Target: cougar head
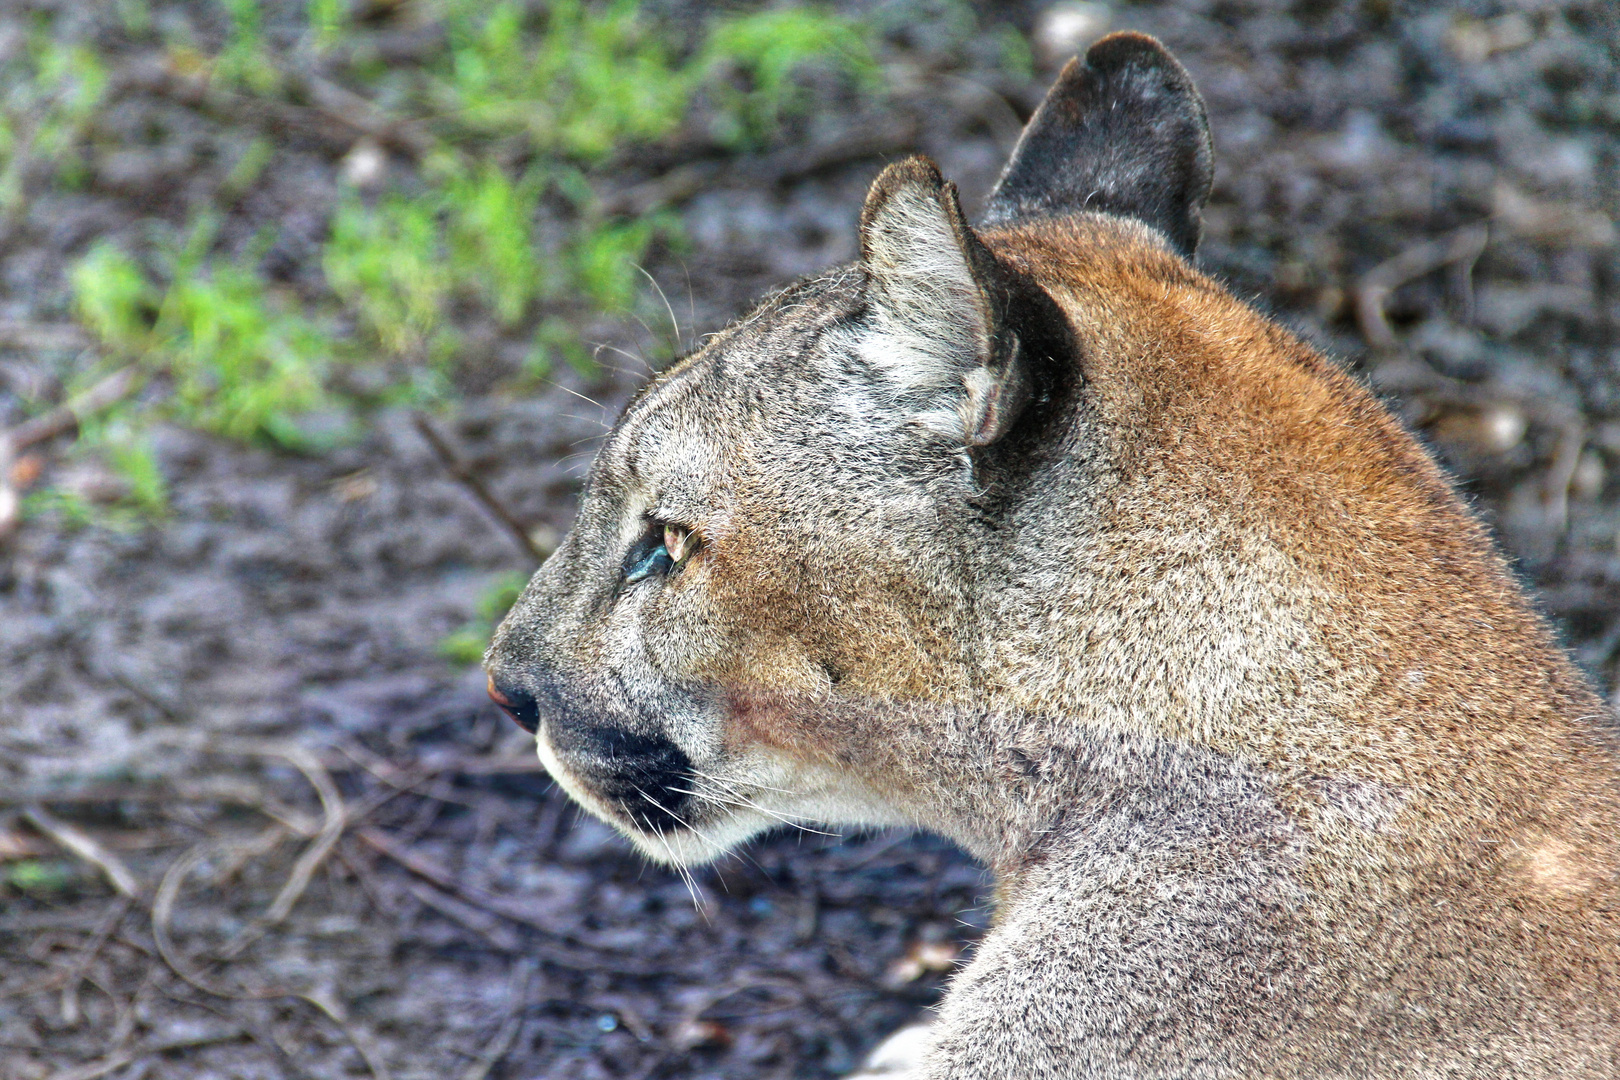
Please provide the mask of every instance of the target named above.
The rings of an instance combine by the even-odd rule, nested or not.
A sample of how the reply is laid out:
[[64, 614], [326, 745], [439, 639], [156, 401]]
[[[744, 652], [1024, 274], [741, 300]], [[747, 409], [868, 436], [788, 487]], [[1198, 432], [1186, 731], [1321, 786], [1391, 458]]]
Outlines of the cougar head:
[[[537, 738], [541, 760], [568, 792], [658, 861], [701, 862], [784, 820], [852, 824], [903, 823], [918, 817], [905, 791], [871, 764], [885, 729], [833, 721], [841, 701], [884, 707], [971, 700], [987, 641], [976, 614], [983, 590], [995, 587], [1006, 518], [1038, 482], [1038, 459], [1069, 452], [1062, 438], [1082, 378], [1070, 323], [1039, 285], [991, 251], [965, 220], [955, 189], [923, 158], [889, 166], [874, 182], [860, 218], [860, 262], [790, 286], [655, 378], [625, 410], [592, 464], [575, 525], [500, 625], [486, 658], [492, 697]], [[1091, 215], [1118, 221], [1160, 248], [1190, 254], [1209, 181], [1208, 139], [1201, 103], [1181, 67], [1151, 38], [1115, 34], [1067, 69], [1020, 142], [986, 214], [1000, 225], [1048, 215]]]

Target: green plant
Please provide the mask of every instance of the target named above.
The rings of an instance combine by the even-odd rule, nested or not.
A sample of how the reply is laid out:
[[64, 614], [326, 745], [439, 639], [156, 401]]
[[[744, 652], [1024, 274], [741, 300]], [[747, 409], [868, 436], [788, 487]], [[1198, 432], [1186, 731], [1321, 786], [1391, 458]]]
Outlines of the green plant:
[[307, 0], [306, 13], [313, 44], [317, 50], [328, 48], [340, 40], [350, 21], [347, 0]]
[[475, 171], [451, 180], [443, 192], [448, 216], [452, 274], [458, 286], [484, 302], [504, 328], [517, 324], [527, 312], [530, 303], [545, 293], [546, 285], [531, 232], [541, 185], [531, 177], [513, 182], [495, 165], [487, 162]]
[[446, 5], [446, 25], [450, 42], [448, 64], [440, 69], [435, 91], [441, 107], [467, 129], [489, 135], [526, 134], [536, 151], [591, 161], [600, 159], [623, 142], [656, 139], [676, 128], [685, 112], [687, 97], [684, 75], [674, 66], [662, 36], [642, 17], [637, 0], [619, 0], [590, 8], [576, 0], [552, 0], [542, 18], [530, 15], [525, 4], [510, 0], [494, 3], [462, 0]]
[[503, 328], [518, 324], [547, 287], [531, 233], [540, 187], [532, 178], [512, 182], [495, 166], [487, 164], [414, 195], [394, 191], [368, 205], [357, 196], [349, 197], [335, 214], [323, 264], [328, 283], [337, 295], [355, 308], [386, 350], [400, 354], [443, 358], [455, 344], [447, 334], [449, 302], [458, 297], [483, 305]]
[[[205, 219], [174, 258], [169, 287], [160, 290], [131, 257], [108, 243], [97, 244], [70, 272], [79, 315], [111, 352], [168, 380], [174, 391], [150, 418], [163, 418], [239, 440], [266, 436], [289, 448], [312, 449], [312, 438], [297, 424], [299, 414], [329, 404], [322, 384], [334, 347], [330, 336], [293, 302], [276, 297], [247, 262], [211, 261], [206, 254], [214, 229]], [[132, 480], [137, 491], [157, 492], [149, 482]]]
[[475, 618], [441, 639], [438, 647], [440, 655], [453, 663], [464, 665], [478, 663], [487, 649], [495, 627], [515, 602], [527, 583], [529, 575], [521, 572], [513, 572], [499, 576], [485, 588], [475, 605]]
[[[82, 386], [114, 364], [136, 364], [149, 378], [148, 390], [84, 431], [84, 443], [121, 474], [130, 495], [118, 513], [162, 514], [168, 493], [144, 434], [157, 419], [301, 450], [319, 449], [318, 419], [354, 417], [372, 404], [444, 400], [457, 384], [461, 326], [479, 313], [505, 334], [532, 342], [520, 378], [539, 379], [560, 360], [588, 374], [595, 366], [580, 337], [580, 312], [639, 317], [653, 313], [641, 267], [657, 246], [680, 248], [680, 219], [663, 209], [630, 216], [606, 212], [598, 191], [604, 165], [628, 148], [675, 137], [701, 123], [724, 146], [755, 149], [775, 138], [783, 122], [809, 110], [824, 87], [862, 94], [880, 93], [885, 69], [876, 57], [883, 24], [811, 6], [715, 15], [689, 38], [674, 33], [635, 0], [422, 0], [422, 11], [443, 26], [445, 46], [413, 73], [362, 61], [350, 69], [383, 111], [394, 110], [428, 139], [413, 175], [395, 177], [381, 192], [346, 191], [337, 201], [320, 258], [326, 288], [300, 293], [274, 285], [259, 272], [256, 248], [220, 253], [214, 213], [202, 214], [178, 241], [135, 250], [100, 242], [70, 272], [75, 315], [101, 344], [103, 361], [77, 381]], [[42, 31], [0, 72], [13, 78], [0, 97], [0, 210], [16, 204], [28, 154], [51, 153], [68, 169], [105, 93], [106, 71], [94, 52], [52, 42]], [[336, 47], [352, 27], [349, 0], [303, 0], [306, 33], [267, 35], [263, 0], [211, 0], [225, 19], [226, 42], [213, 57], [181, 35], [169, 35], [169, 58], [179, 72], [223, 83], [240, 95], [274, 97], [291, 92], [280, 40], [308, 52]], [[247, 144], [219, 184], [223, 203], [249, 191], [275, 152], [261, 137]], [[973, 13], [961, 0], [916, 0], [951, 15], [951, 40], [984, 51]], [[40, 494], [29, 505], [75, 522], [110, 512], [68, 493]], [[127, 23], [146, 27], [146, 0], [118, 0]]]
[[262, 14], [259, 0], [218, 0], [228, 16], [230, 30], [226, 45], [213, 64], [213, 76], [229, 84], [242, 86], [260, 94], [270, 94], [279, 90], [283, 77], [271, 58], [262, 31]]
[[63, 892], [75, 883], [79, 877], [75, 865], [63, 860], [43, 860], [28, 858], [0, 865], [0, 881], [20, 892], [36, 894], [54, 894]]
[[809, 67], [819, 66], [855, 80], [860, 89], [870, 91], [878, 87], [881, 74], [872, 52], [869, 28], [864, 24], [812, 8], [785, 8], [714, 20], [697, 64], [721, 108], [713, 124], [715, 136], [727, 146], [754, 146], [771, 138], [784, 118], [807, 109], [811, 98], [795, 77]]
[[437, 200], [396, 193], [385, 194], [373, 207], [353, 195], [335, 213], [322, 265], [329, 285], [340, 298], [352, 306], [388, 351], [404, 354], [419, 352], [438, 335], [452, 279], [443, 256]]
[[15, 60], [0, 66], [0, 78], [5, 88], [0, 99], [0, 213], [12, 213], [22, 204], [24, 172], [33, 161], [50, 162], [55, 177], [75, 185], [84, 166], [76, 147], [104, 97], [108, 78], [105, 64], [85, 46], [58, 43], [41, 33], [33, 35]]

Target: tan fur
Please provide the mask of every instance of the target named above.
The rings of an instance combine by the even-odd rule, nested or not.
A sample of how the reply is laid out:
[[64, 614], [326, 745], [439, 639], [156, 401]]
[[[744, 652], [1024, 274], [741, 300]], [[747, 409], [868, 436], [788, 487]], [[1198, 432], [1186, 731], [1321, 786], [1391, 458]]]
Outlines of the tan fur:
[[[644, 826], [552, 748], [547, 766], [655, 859], [710, 858], [780, 816], [837, 823], [915, 822], [959, 841], [997, 873], [998, 923], [948, 999], [923, 1076], [1620, 1077], [1620, 758], [1613, 719], [1571, 666], [1435, 463], [1362, 386], [1187, 264], [1153, 227], [1123, 215], [1080, 211], [1006, 222], [972, 235], [929, 167], [908, 162], [878, 180], [863, 228], [895, 230], [868, 244], [865, 291], [847, 270], [778, 297], [656, 382], [627, 413], [597, 465], [579, 526], [504, 624], [489, 657], [494, 679], [539, 698], [542, 746], [572, 725], [617, 727], [677, 746], [709, 786], [664, 833]], [[1067, 370], [1034, 405], [1044, 434], [1020, 436], [1018, 364], [1033, 348], [1002, 325], [1001, 272], [1038, 285], [1075, 343]], [[665, 578], [604, 596], [641, 521], [696, 528], [702, 544]], [[926, 341], [955, 296], [984, 322]], [[893, 347], [864, 383], [839, 382], [852, 362]], [[862, 315], [862, 298], [898, 297], [885, 320]], [[897, 266], [935, 282], [924, 294], [889, 276]], [[935, 248], [919, 267], [902, 241], [920, 234]]]

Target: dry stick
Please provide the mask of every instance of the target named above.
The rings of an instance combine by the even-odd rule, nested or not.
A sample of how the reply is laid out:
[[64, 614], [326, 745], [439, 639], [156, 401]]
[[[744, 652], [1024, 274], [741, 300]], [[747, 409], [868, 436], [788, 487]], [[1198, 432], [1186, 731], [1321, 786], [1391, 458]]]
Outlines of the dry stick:
[[139, 374], [132, 365], [116, 371], [56, 409], [27, 421], [8, 432], [0, 433], [0, 538], [9, 534], [15, 526], [20, 512], [20, 499], [11, 481], [12, 466], [16, 455], [28, 447], [77, 429], [83, 416], [98, 412], [131, 393], [139, 385]]
[[1582, 420], [1576, 419], [1566, 424], [1561, 432], [1553, 462], [1549, 466], [1542, 493], [1542, 502], [1549, 522], [1559, 534], [1567, 528], [1569, 491], [1586, 444], [1586, 428]]
[[390, 1073], [374, 1042], [369, 1036], [351, 1024], [341, 1004], [333, 995], [330, 986], [324, 986], [315, 993], [296, 995], [302, 1000], [314, 1006], [343, 1032], [345, 1036], [361, 1057], [375, 1080], [390, 1080]]
[[560, 965], [582, 970], [596, 970], [629, 975], [647, 975], [653, 970], [647, 966], [635, 963], [585, 942], [577, 942], [554, 926], [506, 900], [460, 881], [446, 869], [405, 848], [380, 830], [367, 827], [353, 830], [353, 835], [409, 871], [474, 907], [516, 923], [537, 929], [576, 948], [590, 950], [591, 955], [577, 956], [555, 949], [545, 950], [542, 955]]
[[1363, 275], [1354, 290], [1356, 318], [1365, 339], [1374, 350], [1387, 351], [1397, 347], [1397, 340], [1384, 312], [1384, 306], [1391, 293], [1401, 285], [1455, 262], [1472, 262], [1482, 253], [1489, 239], [1489, 229], [1483, 225], [1470, 225], [1456, 230], [1446, 236], [1420, 243], [1385, 261]]
[[770, 187], [849, 162], [898, 152], [914, 146], [921, 127], [914, 119], [907, 118], [872, 129], [864, 129], [846, 137], [807, 147], [795, 147], [756, 157], [746, 158], [727, 166], [711, 160], [683, 164], [658, 177], [605, 196], [598, 207], [603, 214], [635, 216], [686, 201], [702, 191], [735, 186]]
[[[283, 824], [303, 838], [313, 838], [319, 828], [285, 806], [280, 806], [267, 794], [246, 784], [209, 782], [196, 783], [144, 784], [97, 784], [81, 787], [65, 788], [37, 785], [0, 792], [0, 806], [57, 806], [120, 802], [216, 802], [249, 807]], [[544, 773], [544, 766], [534, 757], [458, 756], [434, 757], [392, 779], [381, 773], [371, 773], [392, 789], [390, 795], [405, 792], [433, 797], [420, 788], [424, 782], [441, 775], [481, 776]], [[329, 772], [347, 772], [364, 766], [331, 758], [321, 762]], [[374, 808], [368, 800], [351, 809], [350, 818], [357, 821]]]
[[508, 1013], [500, 1028], [483, 1052], [464, 1073], [461, 1080], [485, 1080], [490, 1072], [510, 1050], [521, 1027], [530, 986], [535, 970], [533, 962], [526, 958], [515, 962], [508, 986]]
[[120, 894], [131, 900], [138, 899], [142, 891], [139, 880], [120, 859], [83, 831], [48, 814], [39, 806], [31, 805], [23, 809], [23, 815], [34, 827], [74, 855], [96, 867]]
[[284, 835], [284, 829], [277, 824], [256, 839], [236, 844], [198, 844], [184, 853], [172, 863], [160, 881], [154, 897], [151, 915], [153, 938], [160, 957], [174, 974], [194, 988], [212, 996], [236, 1000], [262, 1000], [298, 996], [290, 991], [237, 991], [214, 985], [182, 959], [170, 935], [173, 912], [183, 882], [196, 867], [213, 855], [239, 846], [261, 851], [278, 844]]
[[53, 410], [20, 424], [4, 436], [11, 450], [16, 452], [43, 441], [77, 430], [83, 417], [101, 411], [126, 396], [138, 387], [140, 372], [132, 365], [120, 368]]
[[[203, 993], [230, 1000], [268, 1000], [292, 998], [303, 1001], [313, 1006], [340, 1028], [362, 1059], [375, 1080], [390, 1080], [390, 1073], [371, 1040], [349, 1023], [328, 990], [313, 994], [287, 990], [237, 991], [212, 985], [199, 973], [182, 960], [169, 932], [175, 904], [185, 877], [211, 855], [223, 849], [247, 847], [261, 852], [280, 840], [283, 830], [278, 824], [260, 838], [246, 844], [198, 845], [175, 860], [161, 881], [154, 900], [152, 912], [153, 940], [164, 963], [182, 980]], [[297, 766], [298, 761], [290, 755], [285, 755]]]
[[81, 952], [68, 971], [62, 991], [60, 1014], [63, 1023], [70, 1026], [77, 1024], [81, 1014], [78, 996], [78, 987], [90, 965], [135, 902], [130, 896], [120, 896], [113, 904], [91, 941]]
[[153, 1042], [144, 1046], [116, 1052], [97, 1061], [53, 1074], [49, 1080], [96, 1080], [141, 1059], [177, 1050], [207, 1046], [242, 1039], [246, 1034], [242, 1029], [232, 1031]]
[[425, 415], [416, 412], [413, 416], [414, 426], [429, 444], [448, 473], [467, 489], [504, 528], [518, 545], [537, 565], [545, 560], [546, 555], [534, 542], [523, 525], [495, 497], [484, 484], [466, 465], [444, 439]]
[[81, 327], [71, 323], [36, 323], [14, 320], [0, 320], [0, 345], [27, 351], [62, 351], [86, 348], [90, 343]]
[[256, 940], [270, 927], [284, 920], [301, 897], [317, 869], [330, 853], [347, 826], [349, 815], [339, 792], [318, 757], [305, 748], [294, 744], [274, 749], [274, 754], [288, 761], [300, 770], [316, 791], [323, 809], [323, 822], [320, 832], [297, 861], [286, 883], [269, 908], [222, 949], [220, 955], [228, 960], [239, 954], [247, 945]]
[[497, 950], [509, 954], [519, 954], [522, 950], [522, 944], [516, 933], [499, 918], [451, 896], [422, 881], [408, 880], [405, 884], [406, 891], [420, 903], [441, 914], [482, 938]]

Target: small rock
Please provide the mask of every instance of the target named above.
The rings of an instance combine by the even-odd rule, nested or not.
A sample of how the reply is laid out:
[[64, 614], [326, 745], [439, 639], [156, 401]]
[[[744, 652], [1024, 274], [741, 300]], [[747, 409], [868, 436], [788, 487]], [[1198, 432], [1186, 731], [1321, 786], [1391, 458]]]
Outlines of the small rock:
[[1595, 500], [1602, 492], [1606, 482], [1606, 469], [1600, 456], [1589, 450], [1581, 455], [1571, 477], [1569, 490], [1571, 497], [1583, 501]]
[[1047, 68], [1059, 67], [1070, 58], [1079, 54], [1107, 32], [1112, 21], [1112, 11], [1108, 5], [1084, 0], [1063, 0], [1046, 8], [1038, 18], [1033, 35], [1033, 47], [1038, 61]]
[[915, 981], [927, 973], [946, 971], [954, 967], [958, 956], [958, 948], [954, 943], [943, 941], [921, 941], [912, 946], [905, 956], [891, 965], [884, 978], [885, 983], [895, 988]]
[[725, 1026], [713, 1021], [697, 1020], [683, 1022], [677, 1029], [672, 1040], [676, 1047], [684, 1051], [703, 1048], [723, 1048], [732, 1044], [733, 1036]]
[[341, 172], [344, 181], [361, 190], [370, 190], [379, 186], [386, 177], [388, 169], [388, 157], [386, 151], [375, 141], [369, 137], [358, 140], [342, 161]]
[[1435, 437], [1443, 442], [1485, 454], [1501, 455], [1517, 446], [1525, 436], [1529, 421], [1517, 406], [1507, 403], [1498, 403], [1479, 409], [1456, 410], [1443, 414], [1433, 425]]

